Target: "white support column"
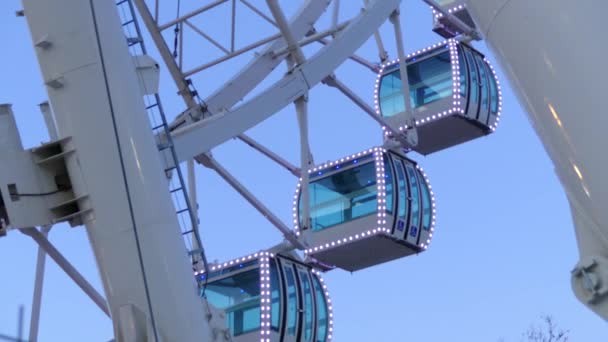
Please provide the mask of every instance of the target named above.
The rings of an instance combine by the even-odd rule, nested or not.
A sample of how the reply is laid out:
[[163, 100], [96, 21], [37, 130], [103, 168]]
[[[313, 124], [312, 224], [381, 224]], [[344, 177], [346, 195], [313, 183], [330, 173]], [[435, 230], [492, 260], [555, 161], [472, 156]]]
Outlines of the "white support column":
[[[148, 122], [135, 68], [125, 40], [115, 2], [106, 0], [22, 0], [33, 42], [49, 39], [50, 47], [35, 49], [61, 138], [70, 137], [67, 147], [75, 151], [64, 159], [79, 209], [85, 213], [82, 217], [97, 263], [108, 302], [108, 311], [113, 319], [116, 340], [124, 340], [130, 336], [142, 336], [148, 341], [206, 341], [212, 336], [204, 311], [167, 187], [167, 181], [155, 141]], [[126, 326], [136, 321], [137, 326]]]
[[[39, 323], [41, 306], [42, 293], [45, 273], [46, 253], [44, 249], [40, 246], [38, 246], [37, 256], [36, 271], [32, 304], [30, 324], [29, 339], [30, 342], [37, 342], [38, 340]], [[41, 228], [41, 233], [43, 237], [47, 238], [48, 234], [51, 229], [51, 226], [45, 226]]]

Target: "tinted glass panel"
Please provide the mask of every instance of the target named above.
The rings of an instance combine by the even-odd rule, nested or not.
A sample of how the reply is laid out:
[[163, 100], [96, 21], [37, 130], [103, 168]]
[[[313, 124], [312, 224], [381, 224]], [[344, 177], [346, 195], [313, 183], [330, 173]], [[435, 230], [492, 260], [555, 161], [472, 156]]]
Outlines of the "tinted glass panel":
[[486, 71], [485, 67], [485, 63], [480, 55], [476, 54], [475, 55], [478, 69], [481, 82], [481, 110], [489, 111], [489, 82]]
[[393, 209], [393, 199], [394, 195], [393, 190], [393, 184], [392, 169], [391, 164], [386, 155], [382, 158], [384, 159], [385, 179], [386, 193], [386, 212], [392, 215]]
[[498, 92], [497, 81], [493, 73], [490, 68], [490, 66], [486, 63], [484, 63], [485, 69], [486, 67], [486, 72], [490, 80], [490, 109], [492, 114], [497, 114], [498, 112], [498, 100], [499, 102]]
[[317, 331], [316, 342], [324, 342], [326, 341], [328, 326], [328, 314], [327, 305], [323, 289], [319, 280], [316, 276], [313, 276], [313, 280], [316, 299], [317, 315]]
[[279, 331], [280, 325], [280, 314], [281, 310], [280, 291], [280, 284], [277, 269], [276, 263], [273, 259], [270, 262], [271, 292], [271, 328], [276, 331]]
[[292, 336], [296, 336], [297, 322], [297, 292], [294, 272], [291, 266], [286, 266], [284, 267], [287, 286], [287, 335]]
[[470, 79], [470, 101], [471, 105], [475, 106], [474, 108], [479, 105], [479, 88], [480, 84], [475, 61], [472, 53], [469, 48], [463, 48], [467, 61], [468, 68]]
[[432, 204], [431, 200], [430, 191], [427, 184], [424, 180], [424, 178], [418, 170], [418, 178], [420, 181], [422, 204], [422, 226], [424, 230], [429, 230], [431, 225], [432, 211]]
[[407, 182], [402, 162], [395, 162], [394, 165], [395, 165], [398, 182], [398, 192], [399, 196], [398, 203], [398, 216], [401, 221], [398, 221], [396, 227], [397, 230], [401, 231], [405, 230], [405, 226], [407, 221], [408, 198], [409, 196]]
[[464, 55], [463, 49], [460, 47], [458, 49], [458, 56], [460, 72], [460, 95], [464, 98], [468, 97], [467, 96], [468, 89], [469, 85], [468, 84], [467, 67]]
[[313, 327], [313, 308], [312, 291], [307, 272], [299, 272], [300, 276], [301, 286], [303, 291], [304, 297], [304, 341], [310, 341], [312, 337]]
[[[311, 226], [313, 230], [320, 230], [375, 213], [377, 209], [376, 169], [373, 161], [362, 165], [342, 171], [314, 181], [309, 184]], [[302, 208], [300, 202], [300, 213]]]
[[260, 278], [259, 269], [254, 269], [218, 280], [209, 282], [206, 289], [207, 297], [210, 303], [216, 307], [225, 311], [227, 324], [233, 335], [237, 336], [242, 334], [260, 329]]
[[[416, 62], [414, 58], [408, 64], [407, 68], [410, 91], [410, 98], [412, 109], [444, 98], [451, 97], [452, 93], [452, 81], [450, 53], [447, 48], [445, 51], [436, 55], [429, 57], [422, 57]], [[393, 116], [402, 112], [405, 110], [401, 78], [399, 68], [383, 76], [380, 82], [379, 96], [381, 113], [385, 117]]]
[[419, 186], [415, 170], [411, 165], [405, 163], [409, 180], [411, 192], [411, 212], [410, 227], [414, 227], [419, 228], [420, 224], [419, 220], [420, 210], [420, 203]]

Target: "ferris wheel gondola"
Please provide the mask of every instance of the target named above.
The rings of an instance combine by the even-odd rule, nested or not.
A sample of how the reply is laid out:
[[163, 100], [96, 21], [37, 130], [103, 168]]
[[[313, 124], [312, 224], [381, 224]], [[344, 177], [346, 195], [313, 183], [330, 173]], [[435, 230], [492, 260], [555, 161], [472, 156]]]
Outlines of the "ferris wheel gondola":
[[296, 234], [310, 246], [304, 252], [310, 257], [323, 264], [334, 266], [350, 271], [354, 271], [406, 256], [422, 252], [427, 249], [433, 235], [435, 222], [435, 210], [434, 197], [428, 180], [421, 167], [400, 152], [387, 150], [378, 147], [314, 168], [309, 172], [310, 180], [308, 184], [310, 217], [308, 223], [304, 224], [301, 190], [304, 185], [298, 184], [294, 202], [294, 219]]
[[[466, 44], [452, 39], [418, 51], [406, 57], [410, 101], [419, 136], [418, 145], [412, 148], [417, 152], [426, 155], [487, 135], [495, 131], [499, 122], [502, 108], [501, 90], [494, 70], [487, 59], [479, 52]], [[388, 124], [402, 131], [407, 130], [403, 89], [398, 60], [394, 60], [383, 65], [378, 75], [375, 92], [376, 113], [384, 118]]]
[[196, 272], [197, 279], [204, 289], [204, 294], [209, 303], [219, 310], [223, 316], [233, 342], [245, 342], [254, 341], [273, 342], [277, 341], [288, 342], [304, 341], [311, 342], [327, 342], [332, 340], [333, 324], [333, 314], [329, 294], [320, 273], [309, 266], [293, 258], [268, 252], [260, 252], [238, 259], [212, 266], [209, 273]]

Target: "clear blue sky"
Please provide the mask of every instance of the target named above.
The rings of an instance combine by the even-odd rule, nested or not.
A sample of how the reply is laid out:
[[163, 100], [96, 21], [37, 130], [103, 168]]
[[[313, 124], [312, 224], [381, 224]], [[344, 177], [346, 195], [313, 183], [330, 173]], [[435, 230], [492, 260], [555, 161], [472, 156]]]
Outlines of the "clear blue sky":
[[[338, 270], [325, 275], [334, 303], [335, 341], [499, 341], [520, 341], [522, 332], [542, 314], [553, 314], [560, 327], [571, 330], [571, 341], [598, 342], [608, 340], [606, 323], [577, 302], [570, 289], [570, 271], [578, 258], [572, 222], [565, 196], [557, 180], [550, 162], [505, 79], [501, 77], [504, 88], [504, 112], [498, 132], [490, 136], [428, 157], [414, 156], [427, 171], [436, 194], [438, 210], [437, 232], [428, 252], [351, 274]], [[215, 174], [199, 167], [197, 174], [202, 233], [210, 260], [227, 260], [276, 244], [282, 238], [271, 225]], [[12, 103], [25, 146], [32, 147], [48, 139], [36, 105], [46, 99], [25, 21], [13, 15], [21, 7], [18, 0], [0, 1], [0, 103]], [[310, 125], [312, 149], [317, 163], [337, 158], [381, 143], [380, 127], [334, 89], [321, 85], [310, 91]], [[112, 337], [111, 323], [50, 260], [47, 267], [40, 335], [40, 341], [107, 341]], [[267, 204], [285, 222], [290, 222], [291, 204], [296, 178], [235, 140], [214, 149], [216, 158]], [[28, 327], [35, 265], [36, 247], [30, 239], [17, 232], [0, 239], [0, 333], [15, 335], [18, 305], [26, 305], [26, 332]], [[248, 133], [292, 162], [297, 164], [299, 151], [294, 108], [290, 106]], [[57, 225], [51, 233], [51, 240], [97, 288], [102, 289], [84, 229]], [[430, 45], [440, 40], [430, 29], [430, 13], [420, 0], [406, 0], [402, 5], [406, 47], [409, 51]], [[375, 74], [351, 62], [346, 62], [335, 73], [370, 104]], [[253, 56], [249, 53], [234, 61], [217, 67], [194, 79], [201, 95], [209, 94]], [[269, 27], [241, 5], [238, 9], [237, 45], [242, 46], [269, 33]], [[229, 46], [229, 5], [216, 10], [200, 24], [217, 39]], [[211, 45], [187, 33], [186, 62], [193, 65], [219, 53]], [[163, 98], [170, 117], [183, 108], [168, 77], [163, 77]], [[375, 46], [371, 40], [358, 53], [373, 61], [378, 60]], [[389, 25], [382, 29], [391, 58], [396, 56]], [[361, 1], [342, 1], [342, 6], [350, 16], [359, 10]], [[281, 65], [271, 78], [276, 80], [286, 68]], [[195, 6], [198, 0], [181, 1], [187, 7]], [[482, 42], [477, 47], [494, 60]], [[293, 7], [296, 2], [282, 1], [284, 7]], [[254, 1], [263, 7], [264, 1]]]

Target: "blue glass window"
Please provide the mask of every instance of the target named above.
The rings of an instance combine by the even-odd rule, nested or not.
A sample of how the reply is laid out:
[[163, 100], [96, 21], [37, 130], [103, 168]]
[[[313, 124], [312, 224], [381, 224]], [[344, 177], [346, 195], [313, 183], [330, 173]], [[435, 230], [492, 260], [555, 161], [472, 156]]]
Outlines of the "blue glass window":
[[287, 335], [292, 336], [296, 336], [297, 322], [297, 292], [294, 272], [292, 267], [286, 265], [284, 268], [287, 285]]
[[498, 113], [498, 101], [499, 101], [497, 81], [490, 67], [487, 63], [484, 63], [485, 69], [486, 67], [486, 72], [490, 81], [490, 112], [495, 115]]
[[[409, 195], [408, 190], [407, 181], [403, 167], [403, 163], [395, 161], [395, 165], [398, 182], [398, 192], [399, 196], [398, 203], [398, 216], [401, 221], [405, 224], [407, 220], [408, 200]], [[397, 229], [401, 230], [405, 228], [397, 226]]]
[[279, 331], [280, 325], [280, 317], [281, 307], [279, 281], [277, 267], [274, 260], [270, 260], [270, 265], [271, 291], [271, 328], [276, 331]]
[[226, 314], [226, 322], [233, 336], [237, 336], [260, 329], [260, 278], [259, 269], [251, 270], [211, 282], [207, 285], [206, 292], [209, 302], [217, 308], [224, 310]]
[[328, 325], [328, 313], [326, 300], [323, 289], [319, 280], [317, 276], [313, 276], [313, 280], [316, 299], [317, 315], [317, 331], [316, 342], [325, 342], [327, 337]]
[[393, 181], [391, 164], [386, 155], [383, 156], [384, 163], [385, 177], [384, 175], [385, 180], [386, 194], [386, 212], [392, 215], [393, 209], [393, 195], [394, 197], [393, 188]]
[[431, 200], [430, 191], [426, 182], [422, 174], [418, 170], [418, 178], [420, 181], [421, 186], [422, 210], [422, 228], [427, 231], [430, 229], [432, 216], [432, 204]]
[[[445, 51], [430, 57], [421, 57], [417, 62], [409, 62], [407, 66], [408, 79], [410, 90], [410, 100], [413, 109], [451, 96], [453, 83], [452, 80], [452, 72], [450, 56], [450, 52], [446, 49]], [[381, 113], [385, 117], [390, 117], [399, 114], [405, 110], [400, 70], [398, 68], [393, 71], [383, 76], [380, 82], [379, 96]]]
[[[311, 182], [309, 186], [311, 229], [317, 231], [375, 213], [377, 209], [377, 202], [376, 171], [374, 161], [338, 172]], [[300, 195], [300, 213], [302, 212]]]
[[468, 84], [467, 67], [465, 59], [463, 50], [462, 48], [458, 48], [458, 59], [460, 70], [460, 95], [464, 98], [468, 97], [467, 96], [468, 89], [469, 85]]
[[490, 111], [489, 104], [489, 91], [490, 93], [489, 85], [489, 81], [485, 66], [483, 59], [479, 54], [475, 54], [477, 65], [479, 72], [481, 83], [481, 110]]
[[420, 211], [420, 203], [419, 186], [414, 167], [408, 164], [405, 164], [409, 180], [411, 192], [411, 212], [410, 227], [414, 227], [419, 228], [420, 222], [420, 217], [419, 219]]
[[471, 91], [470, 99], [470, 103], [475, 106], [479, 106], [479, 89], [480, 83], [477, 70], [476, 64], [474, 58], [470, 49], [468, 48], [463, 48], [467, 61], [469, 76], [470, 74], [470, 93]]
[[300, 272], [301, 287], [303, 291], [304, 299], [304, 341], [311, 341], [312, 337], [313, 329], [313, 308], [312, 291], [307, 272]]

